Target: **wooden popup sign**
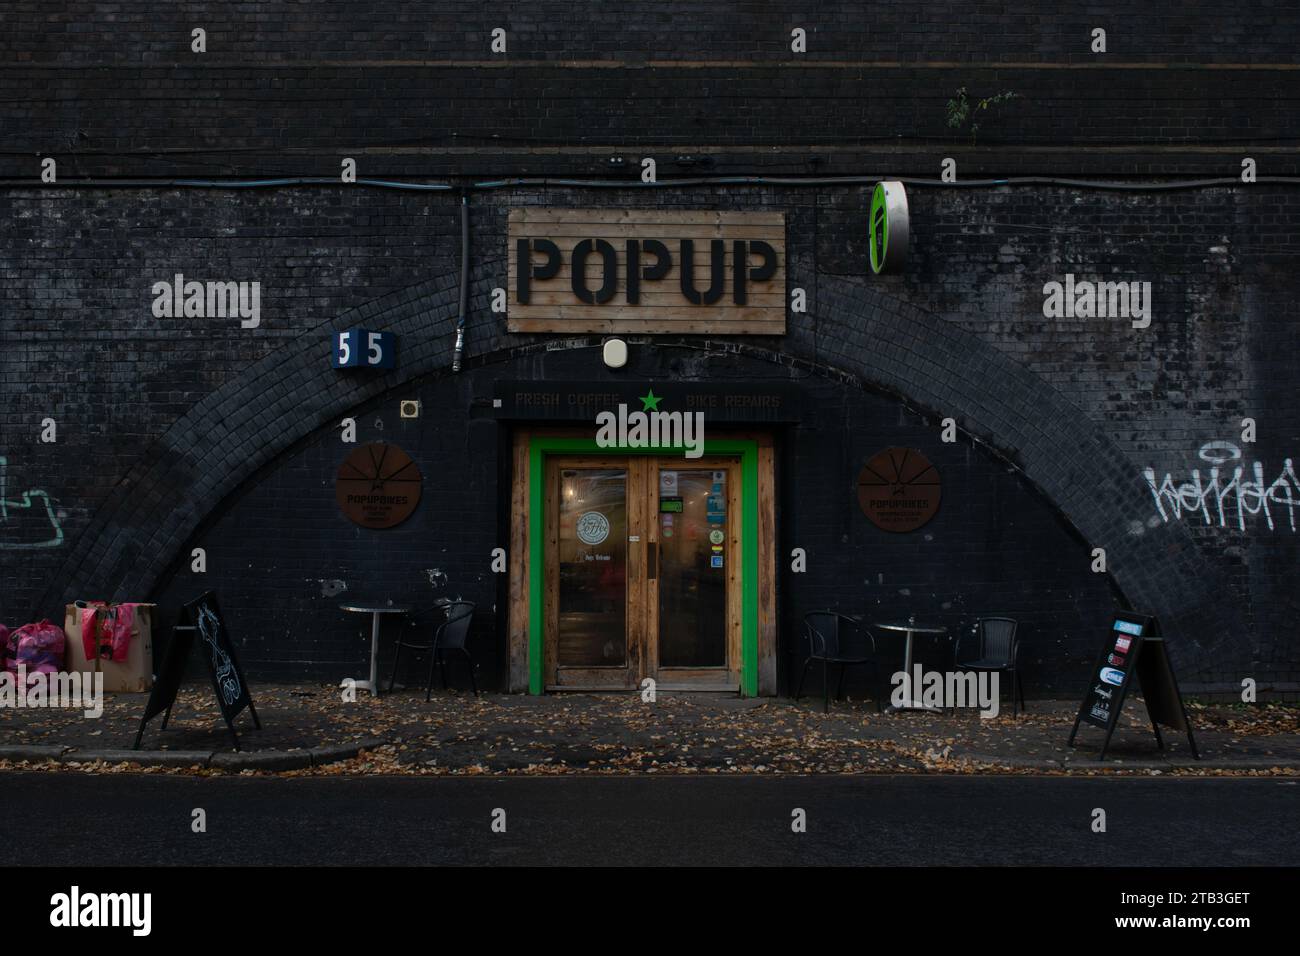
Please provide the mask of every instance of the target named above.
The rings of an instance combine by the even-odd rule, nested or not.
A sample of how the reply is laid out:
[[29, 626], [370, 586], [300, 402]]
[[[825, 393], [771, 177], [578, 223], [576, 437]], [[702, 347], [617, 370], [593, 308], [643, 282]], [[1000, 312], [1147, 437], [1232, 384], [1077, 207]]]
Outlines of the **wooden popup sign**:
[[1200, 760], [1191, 729], [1157, 618], [1149, 616], [1126, 612], [1117, 614], [1091, 674], [1090, 681], [1068, 741], [1071, 747], [1082, 721], [1106, 731], [1098, 760], [1103, 760], [1119, 717], [1127, 691], [1136, 675], [1159, 749], [1164, 749], [1159, 723], [1187, 734], [1193, 758]]
[[765, 335], [780, 335], [786, 332], [785, 220], [782, 212], [524, 207], [508, 211], [508, 332]]
[[197, 599], [182, 606], [162, 670], [152, 690], [137, 733], [134, 749], [139, 749], [146, 723], [159, 713], [165, 713], [160, 730], [165, 730], [197, 635], [201, 654], [207, 664], [219, 708], [234, 739], [235, 749], [239, 750], [239, 739], [234, 727], [234, 720], [245, 707], [250, 711], [255, 729], [261, 729], [246, 681], [240, 668], [214, 592], [208, 591]]

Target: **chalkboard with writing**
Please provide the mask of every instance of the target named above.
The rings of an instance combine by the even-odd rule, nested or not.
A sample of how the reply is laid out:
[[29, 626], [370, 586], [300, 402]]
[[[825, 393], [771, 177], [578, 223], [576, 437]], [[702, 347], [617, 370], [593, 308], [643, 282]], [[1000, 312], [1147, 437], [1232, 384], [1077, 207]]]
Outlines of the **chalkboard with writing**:
[[234, 739], [235, 749], [239, 751], [239, 740], [233, 721], [243, 709], [248, 708], [256, 730], [261, 728], [247, 683], [238, 664], [230, 637], [214, 592], [210, 591], [182, 606], [162, 668], [153, 688], [140, 724], [134, 746], [139, 749], [146, 723], [159, 713], [164, 713], [161, 729], [165, 731], [196, 637], [200, 653], [208, 668], [219, 709]]
[[1159, 727], [1161, 723], [1187, 734], [1193, 757], [1199, 757], [1157, 618], [1123, 611], [1116, 615], [1090, 675], [1089, 684], [1068, 741], [1072, 747], [1080, 725], [1086, 723], [1104, 730], [1105, 736], [1098, 759], [1103, 760], [1128, 691], [1136, 675], [1159, 749], [1165, 748]]

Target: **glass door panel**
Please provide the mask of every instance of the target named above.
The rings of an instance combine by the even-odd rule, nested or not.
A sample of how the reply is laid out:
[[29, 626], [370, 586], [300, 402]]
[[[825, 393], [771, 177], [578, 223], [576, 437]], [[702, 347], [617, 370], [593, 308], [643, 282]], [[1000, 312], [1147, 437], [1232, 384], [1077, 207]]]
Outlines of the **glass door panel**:
[[668, 689], [735, 690], [740, 664], [740, 586], [738, 462], [722, 455], [695, 460], [655, 456], [555, 456], [546, 465], [544, 686], [559, 690], [617, 690], [638, 688], [645, 677], [653, 677]]
[[605, 667], [622, 668], [628, 664], [627, 616], [628, 472], [624, 469], [563, 467], [559, 472], [557, 626], [556, 660], [560, 667], [581, 668]]
[[736, 556], [728, 554], [728, 470], [715, 468], [675, 469], [671, 461], [662, 461], [659, 470], [657, 512], [660, 562], [658, 572], [658, 665], [662, 668], [727, 667], [728, 623], [727, 614], [728, 562]]

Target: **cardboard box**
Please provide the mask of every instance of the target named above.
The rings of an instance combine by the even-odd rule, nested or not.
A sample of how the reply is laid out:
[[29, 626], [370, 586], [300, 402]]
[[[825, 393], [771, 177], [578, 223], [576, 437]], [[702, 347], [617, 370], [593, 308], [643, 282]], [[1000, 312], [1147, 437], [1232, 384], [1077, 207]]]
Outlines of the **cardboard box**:
[[153, 661], [152, 626], [156, 605], [140, 604], [136, 606], [132, 633], [126, 661], [119, 663], [103, 659], [87, 659], [82, 642], [81, 609], [70, 603], [65, 609], [64, 631], [67, 637], [65, 652], [65, 670], [92, 674], [97, 672], [104, 673], [104, 692], [119, 692], [140, 693], [151, 690], [153, 682]]

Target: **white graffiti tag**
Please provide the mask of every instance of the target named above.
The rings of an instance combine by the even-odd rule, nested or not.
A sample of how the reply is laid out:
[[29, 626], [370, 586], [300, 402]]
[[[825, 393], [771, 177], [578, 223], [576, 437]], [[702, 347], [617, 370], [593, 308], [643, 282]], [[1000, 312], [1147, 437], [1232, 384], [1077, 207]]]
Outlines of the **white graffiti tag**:
[[[1247, 468], [1238, 445], [1224, 441], [1213, 441], [1201, 446], [1199, 457], [1210, 465], [1206, 476], [1197, 468], [1192, 469], [1189, 480], [1177, 484], [1168, 472], [1158, 484], [1155, 470], [1148, 466], [1143, 473], [1154, 499], [1155, 506], [1162, 520], [1181, 520], [1184, 512], [1200, 515], [1205, 525], [1217, 525], [1222, 528], [1233, 526], [1242, 531], [1246, 529], [1248, 516], [1262, 516], [1269, 531], [1275, 530], [1275, 513], [1279, 521], [1285, 520], [1293, 533], [1297, 528], [1296, 508], [1300, 506], [1300, 486], [1291, 457], [1284, 460], [1281, 474], [1270, 483], [1266, 483], [1263, 463], [1256, 461]], [[1238, 464], [1226, 467], [1231, 461]]]
[[50, 497], [46, 491], [31, 489], [21, 492], [19, 498], [9, 499], [7, 488], [7, 459], [0, 455], [0, 525], [7, 525], [11, 519], [10, 509], [23, 509], [30, 512], [38, 500], [41, 504], [50, 528], [50, 537], [40, 540], [26, 542], [5, 540], [0, 529], [0, 549], [31, 549], [59, 547], [63, 542], [64, 536]]

